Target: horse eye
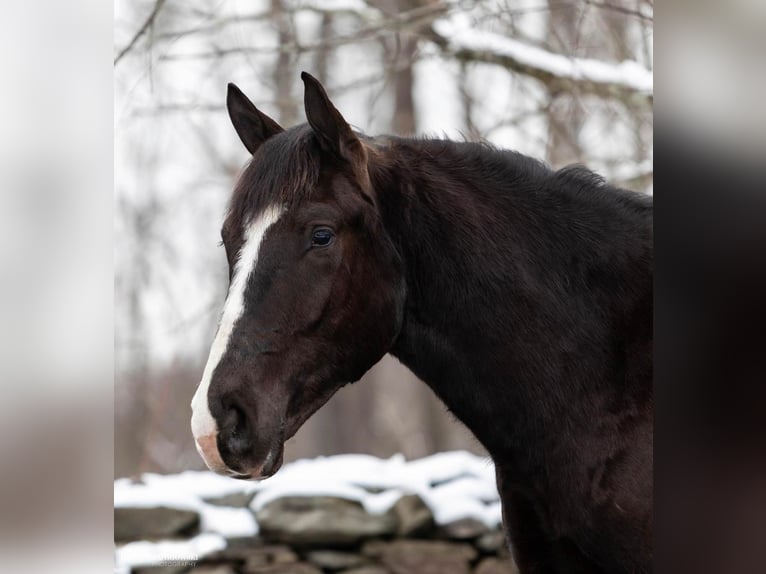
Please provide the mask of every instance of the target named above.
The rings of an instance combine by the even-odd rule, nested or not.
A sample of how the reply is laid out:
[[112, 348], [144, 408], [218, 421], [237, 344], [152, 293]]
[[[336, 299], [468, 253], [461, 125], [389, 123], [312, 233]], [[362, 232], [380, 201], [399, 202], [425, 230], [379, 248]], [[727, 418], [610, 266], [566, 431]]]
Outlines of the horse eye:
[[332, 241], [334, 237], [333, 231], [328, 228], [318, 228], [313, 231], [312, 238], [312, 247], [324, 247], [329, 245]]

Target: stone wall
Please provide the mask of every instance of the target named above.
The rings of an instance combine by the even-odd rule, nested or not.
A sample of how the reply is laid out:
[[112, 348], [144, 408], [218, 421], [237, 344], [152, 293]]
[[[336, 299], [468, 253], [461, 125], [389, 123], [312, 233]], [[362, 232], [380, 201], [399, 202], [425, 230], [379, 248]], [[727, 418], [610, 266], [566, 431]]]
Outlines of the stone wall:
[[[472, 466], [472, 460], [461, 453], [453, 469], [444, 463], [439, 471], [426, 467], [415, 469], [424, 480], [386, 478], [383, 465], [367, 481], [363, 490], [370, 498], [359, 497], [349, 484], [339, 486], [337, 491], [345, 496], [333, 495], [317, 467], [304, 466], [296, 476], [304, 492], [276, 483], [245, 483], [200, 472], [172, 477], [145, 476], [145, 481], [117, 481], [115, 485], [115, 538], [118, 573], [267, 574], [509, 574], [517, 572], [505, 546], [504, 537], [494, 517], [496, 500], [485, 500], [492, 490], [483, 488], [493, 472], [482, 459], [481, 466]], [[340, 482], [352, 474], [342, 468], [336, 479]], [[419, 492], [407, 493], [400, 489], [404, 484]], [[323, 485], [313, 494], [309, 485], [317, 483]], [[452, 499], [440, 497], [438, 493], [452, 493]], [[398, 476], [408, 476], [406, 467]], [[491, 512], [479, 512], [486, 506]]]

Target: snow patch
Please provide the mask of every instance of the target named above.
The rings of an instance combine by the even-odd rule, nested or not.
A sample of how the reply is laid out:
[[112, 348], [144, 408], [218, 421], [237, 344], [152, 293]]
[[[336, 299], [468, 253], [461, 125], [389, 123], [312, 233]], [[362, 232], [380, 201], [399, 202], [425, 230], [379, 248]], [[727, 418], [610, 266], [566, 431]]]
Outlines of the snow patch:
[[203, 532], [208, 532], [218, 534], [227, 538], [243, 538], [252, 537], [258, 534], [258, 526], [252, 513], [246, 508], [239, 508], [220, 506], [206, 504], [201, 507], [201, 520], [200, 527]]
[[187, 471], [174, 475], [163, 475], [150, 473], [142, 474], [141, 481], [154, 490], [160, 489], [164, 491], [182, 492], [197, 497], [205, 499], [216, 498], [239, 493], [251, 493], [259, 489], [260, 483], [256, 482], [245, 482], [234, 480], [228, 477], [206, 471]]
[[589, 58], [572, 58], [558, 54], [518, 41], [506, 36], [473, 27], [470, 16], [465, 13], [457, 13], [435, 21], [432, 25], [434, 31], [448, 41], [449, 47], [454, 51], [465, 50], [490, 53], [502, 57], [508, 57], [526, 66], [546, 72], [559, 78], [577, 80], [585, 80], [601, 84], [619, 85], [640, 93], [651, 94], [653, 90], [653, 73], [637, 62], [633, 61], [624, 61], [620, 63], [611, 63]]
[[208, 533], [203, 533], [191, 539], [182, 541], [166, 541], [152, 542], [144, 541], [132, 542], [116, 548], [115, 565], [115, 572], [128, 574], [132, 568], [144, 566], [169, 565], [187, 563], [191, 567], [204, 556], [226, 548], [226, 541], [222, 536]]
[[114, 508], [147, 508], [164, 507], [195, 511], [200, 514], [200, 530], [204, 533], [212, 533], [228, 538], [246, 537], [255, 536], [258, 532], [257, 524], [251, 512], [245, 508], [234, 508], [210, 504], [201, 499], [236, 493], [253, 491], [247, 482], [246, 486], [225, 484], [216, 479], [234, 481], [209, 472], [196, 472], [191, 476], [187, 473], [166, 476], [150, 474], [144, 474], [142, 478], [143, 484], [124, 479], [116, 480], [114, 486]]
[[166, 507], [187, 510], [197, 510], [201, 502], [198, 498], [185, 492], [164, 488], [153, 488], [147, 485], [139, 484], [134, 484], [128, 482], [115, 482], [114, 491], [114, 508], [124, 507], [141, 508]]

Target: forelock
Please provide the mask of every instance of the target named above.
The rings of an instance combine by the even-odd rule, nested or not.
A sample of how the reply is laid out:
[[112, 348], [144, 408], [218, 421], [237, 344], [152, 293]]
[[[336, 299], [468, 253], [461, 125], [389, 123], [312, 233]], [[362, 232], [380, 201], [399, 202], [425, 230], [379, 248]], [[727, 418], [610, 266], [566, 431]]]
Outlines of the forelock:
[[305, 124], [290, 129], [271, 138], [263, 143], [243, 171], [237, 182], [230, 202], [228, 218], [231, 224], [241, 228], [269, 206], [278, 205], [287, 207], [309, 197], [316, 188], [319, 179], [320, 165], [320, 154], [318, 144], [310, 127]]

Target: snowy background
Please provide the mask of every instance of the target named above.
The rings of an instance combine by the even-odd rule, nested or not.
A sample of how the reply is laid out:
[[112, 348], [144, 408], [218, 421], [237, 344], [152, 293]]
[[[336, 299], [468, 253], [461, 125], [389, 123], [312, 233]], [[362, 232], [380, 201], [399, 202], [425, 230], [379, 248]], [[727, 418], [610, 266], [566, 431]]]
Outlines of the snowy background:
[[[355, 127], [367, 133], [417, 134], [486, 140], [545, 160], [555, 167], [582, 162], [618, 184], [649, 193], [652, 188], [652, 0], [519, 0], [474, 2], [410, 0], [261, 0], [117, 1], [115, 7], [115, 419], [115, 464], [117, 477], [203, 468], [189, 435], [190, 400], [202, 371], [226, 290], [226, 263], [218, 234], [230, 190], [247, 157], [223, 108], [227, 81], [235, 82], [262, 109], [286, 127], [303, 121], [301, 69], [321, 79], [340, 110]], [[409, 460], [443, 450], [464, 449], [482, 455], [481, 446], [445, 412], [429, 390], [395, 360], [387, 357], [358, 383], [344, 388], [286, 445], [286, 460], [349, 452], [366, 453], [387, 458], [399, 452]]]

